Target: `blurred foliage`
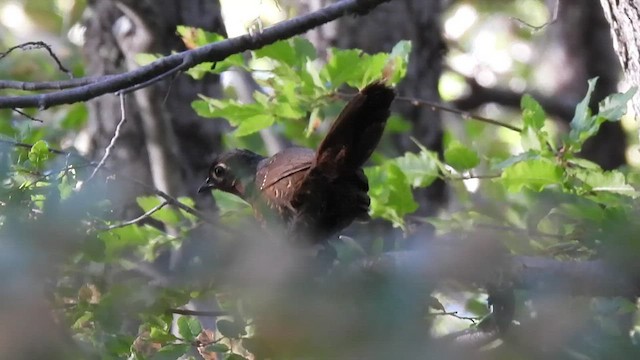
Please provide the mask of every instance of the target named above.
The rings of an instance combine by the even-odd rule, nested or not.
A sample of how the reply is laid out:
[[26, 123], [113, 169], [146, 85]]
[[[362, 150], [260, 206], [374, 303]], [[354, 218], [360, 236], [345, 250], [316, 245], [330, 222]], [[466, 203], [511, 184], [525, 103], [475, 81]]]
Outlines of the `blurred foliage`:
[[[287, 283], [270, 272], [287, 267], [277, 263], [242, 264], [252, 271], [227, 265], [239, 259], [232, 249], [240, 246], [242, 255], [273, 252], [267, 238], [257, 251], [243, 248], [263, 234], [251, 227], [251, 215], [247, 204], [228, 194], [214, 193], [224, 226], [256, 233], [251, 236], [224, 234], [200, 260], [202, 267], [177, 281], [144, 274], [144, 266], [161, 258], [167, 249], [180, 248], [186, 238], [203, 225], [201, 218], [167, 205], [144, 221], [127, 224], [116, 216], [108, 195], [123, 180], [116, 176], [85, 183], [93, 165], [76, 153], [62, 154], [54, 150], [81, 131], [88, 116], [83, 103], [29, 114], [47, 119], [47, 127], [9, 111], [0, 111], [1, 157], [0, 217], [2, 245], [28, 249], [21, 260], [42, 272], [43, 281], [30, 284], [43, 287], [60, 323], [85, 348], [103, 358], [174, 359], [186, 354], [208, 359], [219, 353], [226, 359], [263, 358], [299, 358], [301, 353], [323, 358], [348, 354], [349, 347], [369, 347], [376, 357], [398, 355], [398, 349], [423, 351], [425, 334], [432, 321], [429, 309], [444, 312], [446, 295], [431, 296], [430, 286], [415, 287], [414, 279], [389, 279], [374, 273], [352, 281], [348, 267], [360, 259], [382, 253], [383, 241], [364, 247], [365, 239], [344, 238], [331, 244], [338, 256], [338, 268], [323, 281], [308, 281], [309, 273], [293, 274]], [[606, 171], [576, 155], [604, 121], [619, 121], [634, 90], [605, 98], [595, 115], [587, 107], [596, 78], [591, 80], [584, 100], [578, 105], [569, 132], [559, 137], [549, 129], [548, 117], [531, 96], [523, 96], [518, 121], [521, 132], [472, 120], [464, 122], [462, 134], [447, 132], [443, 160], [417, 142], [420, 151], [390, 158], [378, 152], [365, 170], [370, 182], [371, 216], [389, 221], [410, 237], [412, 221], [433, 223], [438, 234], [473, 234], [480, 229], [501, 229], [501, 243], [513, 255], [536, 255], [575, 260], [605, 258], [621, 267], [634, 267], [640, 250], [637, 200], [640, 176], [634, 168]], [[296, 37], [252, 52], [248, 63], [238, 54], [215, 64], [202, 64], [187, 72], [195, 79], [237, 67], [252, 72], [267, 94], [254, 93], [255, 103], [244, 104], [232, 98], [216, 99], [202, 97], [191, 104], [197, 113], [214, 121], [228, 121], [235, 129], [224, 137], [228, 147], [258, 147], [257, 132], [271, 126], [297, 145], [314, 147], [354, 90], [384, 76], [396, 85], [406, 74], [410, 42], [399, 42], [390, 53], [368, 54], [356, 49], [331, 49], [327, 64], [320, 63], [310, 42]], [[596, 299], [587, 301], [595, 316], [588, 325], [590, 337], [569, 342], [563, 350], [574, 358], [596, 358], [628, 349], [620, 344], [626, 336], [611, 317], [637, 310], [635, 304], [623, 301], [614, 304]], [[0, 60], [0, 78], [35, 81], [60, 76], [50, 59], [38, 52]], [[451, 185], [457, 205], [437, 218], [412, 217], [418, 206], [411, 190], [428, 186], [439, 177]], [[176, 321], [168, 311], [194, 300], [206, 299], [230, 315], [217, 320], [215, 334], [194, 316], [179, 316]], [[177, 31], [191, 48], [222, 39], [219, 35], [180, 26]], [[464, 304], [457, 304], [468, 315], [480, 317], [487, 314], [482, 295], [476, 290]], [[536, 23], [540, 5], [527, 1], [510, 2], [509, 10]], [[408, 121], [394, 113], [383, 142], [389, 144], [388, 134], [409, 132]], [[39, 4], [25, 6], [34, 18], [58, 12], [50, 2]], [[164, 200], [154, 196], [137, 198], [140, 213], [159, 207]], [[62, 15], [42, 23], [58, 32], [65, 22]], [[528, 358], [520, 349], [506, 349], [500, 358]], [[489, 2], [480, 2], [487, 12], [505, 9]], [[139, 62], [153, 61], [156, 55], [140, 55]], [[179, 202], [193, 208], [194, 200], [180, 197]], [[281, 260], [300, 254], [283, 253]], [[2, 281], [2, 298], [9, 287]]]

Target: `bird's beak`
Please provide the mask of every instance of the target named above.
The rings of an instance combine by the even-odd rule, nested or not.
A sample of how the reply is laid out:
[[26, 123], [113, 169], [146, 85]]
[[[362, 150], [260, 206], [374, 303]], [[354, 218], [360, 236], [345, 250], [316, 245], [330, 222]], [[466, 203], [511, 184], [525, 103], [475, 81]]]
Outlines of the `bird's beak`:
[[214, 184], [211, 183], [209, 178], [207, 178], [205, 182], [198, 188], [198, 193], [201, 193], [211, 189], [215, 187]]

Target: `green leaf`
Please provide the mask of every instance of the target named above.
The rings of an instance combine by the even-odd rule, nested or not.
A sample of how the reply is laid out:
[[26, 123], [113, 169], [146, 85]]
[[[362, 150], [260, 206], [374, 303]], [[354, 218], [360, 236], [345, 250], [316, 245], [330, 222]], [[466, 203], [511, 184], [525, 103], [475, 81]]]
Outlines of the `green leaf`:
[[330, 54], [329, 60], [321, 72], [321, 76], [324, 81], [328, 82], [331, 90], [336, 89], [344, 83], [348, 83], [354, 79], [361, 79], [362, 75], [367, 68], [363, 69], [361, 54], [361, 51], [355, 49], [343, 50], [332, 48]]
[[588, 81], [588, 89], [586, 94], [582, 101], [577, 105], [574, 116], [570, 124], [571, 129], [569, 137], [573, 142], [580, 144], [596, 131], [598, 126], [596, 117], [591, 116], [591, 112], [589, 106], [590, 100], [597, 81], [597, 77]]
[[534, 98], [527, 94], [525, 94], [521, 100], [521, 106], [523, 115], [523, 119], [524, 127], [532, 128], [538, 130], [542, 129], [544, 125], [546, 117], [545, 113], [541, 106]]
[[208, 32], [200, 28], [196, 28], [183, 25], [177, 25], [176, 31], [183, 40], [188, 48], [194, 48], [224, 40], [226, 38], [218, 33]]
[[560, 183], [562, 179], [562, 169], [551, 160], [546, 158], [540, 158], [519, 162], [507, 168], [502, 172], [501, 177], [503, 184], [507, 187], [508, 191], [515, 192], [521, 191], [525, 187], [536, 191], [540, 191], [546, 186]]
[[366, 71], [357, 79], [350, 79], [346, 82], [349, 84], [356, 87], [361, 88], [374, 81], [380, 79], [385, 70], [385, 66], [389, 63], [390, 59], [388, 54], [384, 53], [380, 53], [372, 55], [363, 55], [362, 68]]
[[241, 122], [233, 133], [234, 136], [239, 137], [246, 136], [255, 133], [272, 125], [275, 121], [275, 117], [269, 114], [261, 114], [246, 118]]
[[526, 151], [532, 150], [544, 152], [548, 151], [548, 145], [553, 143], [547, 132], [543, 130], [545, 122], [546, 116], [544, 111], [538, 102], [534, 98], [527, 94], [526, 94], [521, 98], [521, 103], [523, 123], [523, 130], [521, 133], [521, 144]]
[[524, 127], [521, 133], [521, 145], [525, 151], [531, 151], [540, 152], [545, 149], [545, 142], [542, 138], [546, 137], [546, 132], [529, 127]]
[[447, 147], [444, 153], [445, 162], [451, 166], [455, 169], [459, 171], [463, 171], [471, 169], [478, 165], [480, 160], [476, 152], [466, 147], [462, 143], [455, 141], [451, 141]]
[[141, 66], [147, 65], [157, 60], [162, 56], [158, 54], [139, 53], [134, 55], [134, 59], [137, 64]]
[[418, 205], [414, 200], [410, 185], [406, 176], [399, 166], [388, 160], [384, 165], [366, 168], [365, 173], [369, 179], [370, 189], [369, 193], [371, 197], [371, 215], [384, 218], [393, 222], [394, 226], [398, 226], [404, 228], [404, 216], [417, 210]]
[[304, 59], [306, 62], [314, 60], [317, 58], [317, 52], [314, 46], [310, 41], [305, 38], [301, 37], [294, 37], [293, 40], [293, 46], [297, 55], [298, 59]]
[[42, 140], [39, 140], [33, 144], [29, 152], [28, 157], [29, 161], [37, 168], [41, 168], [48, 159], [50, 154], [49, 153], [49, 147], [46, 141]]
[[201, 333], [202, 329], [201, 325], [199, 321], [196, 317], [186, 316], [182, 316], [178, 318], [177, 324], [178, 326], [178, 331], [180, 335], [184, 340], [189, 341], [193, 341]]
[[617, 93], [609, 95], [605, 99], [600, 102], [599, 107], [599, 113], [598, 115], [610, 121], [618, 121], [626, 113], [627, 109], [627, 104], [630, 99], [636, 94], [637, 88], [633, 87], [624, 93]]
[[189, 350], [191, 346], [190, 344], [172, 344], [163, 347], [149, 359], [154, 360], [175, 360], [186, 354]]
[[169, 333], [167, 330], [156, 327], [152, 327], [150, 331], [149, 336], [150, 340], [157, 342], [165, 343], [167, 342], [174, 341], [177, 339], [174, 335]]
[[156, 228], [145, 226], [133, 225], [119, 228], [98, 233], [98, 237], [105, 243], [105, 252], [107, 259], [113, 259], [118, 257], [123, 251], [145, 245], [154, 238], [160, 236], [167, 236], [163, 232]]
[[592, 170], [575, 169], [573, 173], [579, 179], [589, 186], [591, 191], [600, 192], [610, 192], [635, 197], [638, 195], [635, 189], [630, 185], [627, 182], [624, 174], [617, 170], [600, 172]]
[[445, 312], [446, 310], [445, 308], [440, 301], [436, 297], [432, 296], [430, 296], [427, 301], [429, 307], [439, 311]]
[[[233, 66], [244, 67], [244, 59], [241, 54], [233, 54], [222, 60], [214, 63], [212, 62], [203, 62], [187, 70], [186, 73], [197, 80], [200, 79], [209, 73], [219, 74], [224, 71]], [[226, 38], [219, 34], [205, 31], [202, 29], [179, 25], [177, 28], [177, 32], [180, 36], [187, 47], [187, 48], [191, 49], [199, 47], [224, 40]]]
[[[299, 49], [308, 52], [309, 48], [302, 44], [302, 40], [298, 41], [298, 49], [296, 48], [296, 43], [291, 40], [281, 40], [257, 50], [254, 51], [255, 57], [260, 58], [266, 57], [277, 61], [292, 67], [299, 65], [307, 59], [305, 58], [301, 58], [297, 52], [297, 51]], [[304, 55], [310, 55], [309, 53]]]
[[224, 336], [228, 338], [232, 338], [233, 339], [238, 338], [246, 333], [244, 326], [235, 322], [225, 319], [221, 319], [216, 322], [216, 326], [219, 332]]
[[528, 151], [510, 157], [492, 166], [493, 169], [500, 170], [504, 169], [517, 163], [522, 161], [540, 158], [542, 156], [538, 153], [533, 151]]
[[404, 156], [393, 160], [402, 171], [406, 177], [410, 185], [414, 187], [425, 187], [429, 185], [439, 176], [438, 161], [436, 154], [427, 150], [422, 150], [418, 154], [407, 152]]
[[397, 83], [406, 76], [408, 65], [409, 59], [412, 49], [412, 45], [411, 41], [406, 40], [402, 40], [397, 43], [393, 48], [389, 57], [388, 63], [385, 67], [390, 74], [389, 78], [392, 83]]
[[202, 100], [197, 100], [192, 103], [192, 106], [198, 115], [205, 117], [219, 117], [226, 118], [230, 124], [237, 127], [233, 134], [234, 136], [239, 137], [245, 136], [256, 132], [270, 126], [275, 122], [275, 118], [265, 106], [260, 103], [244, 104], [231, 100], [218, 100], [201, 96]]

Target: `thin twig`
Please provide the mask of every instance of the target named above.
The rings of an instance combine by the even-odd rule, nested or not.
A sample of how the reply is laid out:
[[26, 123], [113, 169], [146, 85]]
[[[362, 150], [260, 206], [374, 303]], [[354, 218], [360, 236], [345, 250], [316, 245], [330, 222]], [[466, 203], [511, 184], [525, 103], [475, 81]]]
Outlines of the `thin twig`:
[[173, 75], [177, 75], [183, 70], [189, 68], [191, 60], [190, 58], [186, 58], [182, 63], [175, 67], [153, 78], [146, 81], [124, 89], [117, 92], [116, 91], [116, 95], [127, 94], [149, 86], [149, 85], [153, 84]]
[[38, 122], [43, 123], [43, 121], [34, 117], [33, 117], [22, 111], [15, 108], [12, 108], [12, 112], [13, 111], [33, 121], [34, 121]]
[[60, 71], [64, 72], [66, 74], [71, 78], [73, 78], [73, 74], [66, 68], [55, 54], [49, 45], [44, 42], [40, 41], [34, 41], [30, 42], [26, 42], [9, 48], [6, 52], [0, 53], [0, 60], [1, 60], [15, 50], [18, 49], [25, 51], [33, 49], [39, 49], [44, 48], [48, 52], [50, 56], [56, 63]]
[[[9, 145], [13, 147], [17, 147], [27, 149], [31, 149], [33, 146], [33, 144], [29, 144], [20, 142], [12, 141], [13, 140], [0, 139], [0, 144], [4, 144]], [[58, 155], [70, 155], [73, 153], [65, 151], [56, 149], [48, 148], [48, 152], [51, 153]]]
[[126, 120], [125, 98], [125, 94], [119, 94], [120, 102], [121, 118], [115, 129], [114, 135], [111, 140], [107, 147], [103, 156], [94, 169], [89, 177], [85, 182], [85, 184], [89, 182], [105, 164], [111, 152], [114, 147], [116, 142], [120, 135], [121, 129]]
[[152, 216], [156, 212], [163, 208], [165, 206], [169, 204], [168, 200], [164, 200], [158, 205], [154, 207], [140, 216], [134, 219], [107, 226], [99, 229], [100, 230], [108, 231], [124, 227], [131, 225], [136, 224]]
[[469, 317], [458, 315], [457, 311], [452, 312], [448, 312], [444, 311], [446, 312], [430, 313], [430, 315], [439, 316], [451, 316], [461, 320], [465, 320], [470, 321], [474, 324], [477, 323], [475, 322], [481, 318], [475, 317]]
[[[465, 119], [475, 120], [499, 126], [518, 132], [522, 132], [521, 128], [496, 120], [485, 117], [465, 111], [454, 108], [435, 102], [417, 98], [405, 96], [397, 96], [396, 99], [400, 101], [405, 101], [410, 103], [414, 106], [421, 106], [421, 105], [430, 107], [435, 110], [436, 109], [460, 115]], [[351, 98], [356, 95], [339, 92], [334, 93], [340, 98], [347, 99]]]
[[536, 32], [556, 22], [558, 18], [559, 6], [560, 0], [556, 0], [555, 3], [551, 20], [548, 21], [538, 26], [533, 25], [529, 23], [528, 23], [521, 19], [516, 17], [510, 17], [511, 19], [516, 21], [525, 26], [530, 28], [535, 32]]
[[404, 96], [395, 97], [397, 100], [410, 102], [413, 106], [418, 106], [422, 105], [430, 107], [433, 109], [438, 109], [444, 111], [461, 115], [463, 119], [474, 120], [491, 124], [506, 128], [510, 130], [518, 132], [522, 132], [522, 129], [516, 126], [512, 125], [493, 119], [485, 117], [465, 111], [450, 107], [439, 103], [421, 99], [410, 97]]

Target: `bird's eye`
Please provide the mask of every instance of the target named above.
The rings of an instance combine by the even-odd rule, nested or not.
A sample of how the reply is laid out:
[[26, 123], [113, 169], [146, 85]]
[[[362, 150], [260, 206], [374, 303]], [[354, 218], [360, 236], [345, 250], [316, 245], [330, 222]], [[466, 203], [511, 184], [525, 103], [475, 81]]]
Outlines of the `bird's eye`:
[[213, 175], [217, 178], [223, 178], [226, 173], [226, 168], [222, 165], [218, 165], [214, 167], [213, 171]]

